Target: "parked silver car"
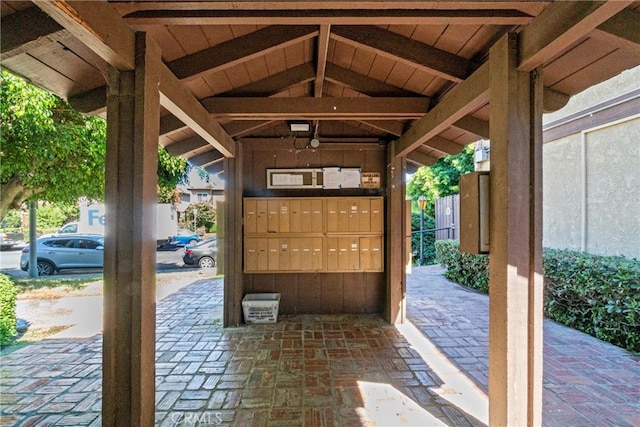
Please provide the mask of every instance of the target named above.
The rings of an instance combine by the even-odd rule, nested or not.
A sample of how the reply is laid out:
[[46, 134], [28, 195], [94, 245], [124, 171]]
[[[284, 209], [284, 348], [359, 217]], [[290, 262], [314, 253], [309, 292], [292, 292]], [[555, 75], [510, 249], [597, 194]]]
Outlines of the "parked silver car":
[[[104, 248], [104, 237], [100, 235], [74, 235], [72, 236], [58, 236], [46, 237], [38, 239], [36, 244], [38, 275], [50, 275], [63, 269], [103, 268]], [[29, 247], [27, 246], [22, 251], [20, 262], [20, 268], [24, 271], [29, 270]]]

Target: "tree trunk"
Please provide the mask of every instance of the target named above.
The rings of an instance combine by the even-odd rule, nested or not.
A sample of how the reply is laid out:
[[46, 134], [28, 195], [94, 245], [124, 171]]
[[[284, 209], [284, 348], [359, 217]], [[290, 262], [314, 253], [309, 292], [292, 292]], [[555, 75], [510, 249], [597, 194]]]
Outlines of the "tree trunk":
[[14, 174], [7, 183], [0, 183], [0, 193], [2, 196], [0, 199], [0, 219], [4, 217], [9, 210], [14, 209], [19, 209], [21, 204], [33, 196], [44, 192], [45, 188], [30, 188], [24, 185], [20, 177]]

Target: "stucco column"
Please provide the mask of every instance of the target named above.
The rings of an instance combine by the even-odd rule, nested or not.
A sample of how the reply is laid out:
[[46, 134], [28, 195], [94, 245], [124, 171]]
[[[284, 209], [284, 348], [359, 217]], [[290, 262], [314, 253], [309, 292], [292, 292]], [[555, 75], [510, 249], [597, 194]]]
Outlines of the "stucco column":
[[531, 73], [517, 71], [518, 54], [516, 34], [507, 34], [490, 49], [490, 127], [491, 153], [490, 192], [490, 279], [489, 386], [489, 425], [494, 426], [521, 426], [541, 424], [542, 369], [542, 213], [542, 169], [541, 152], [542, 80], [538, 69]]
[[123, 71], [112, 68], [108, 69], [106, 183], [106, 226], [104, 280], [104, 314], [102, 412], [103, 426], [154, 426], [155, 408], [155, 334], [156, 244], [157, 152], [159, 133], [159, 95], [158, 91], [160, 51], [151, 38], [139, 32], [136, 36], [136, 68], [132, 71]]
[[406, 157], [396, 157], [393, 144], [389, 144], [387, 155], [388, 162], [387, 167], [387, 183], [385, 215], [386, 221], [385, 252], [385, 272], [387, 288], [387, 294], [385, 310], [385, 319], [392, 324], [404, 323], [406, 319], [406, 276], [405, 225], [406, 216], [405, 211], [406, 207], [405, 198], [406, 193], [405, 189]]

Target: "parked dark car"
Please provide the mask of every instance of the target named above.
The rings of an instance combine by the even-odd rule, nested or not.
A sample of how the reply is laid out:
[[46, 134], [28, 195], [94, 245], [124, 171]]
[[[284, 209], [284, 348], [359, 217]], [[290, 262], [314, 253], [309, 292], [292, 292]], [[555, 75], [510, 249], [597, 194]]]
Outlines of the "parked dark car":
[[198, 234], [188, 229], [179, 229], [176, 235], [171, 237], [169, 244], [177, 246], [194, 245], [202, 240], [198, 235]]
[[[37, 262], [38, 274], [43, 276], [53, 274], [63, 269], [103, 268], [104, 252], [104, 237], [100, 235], [75, 235], [71, 236], [58, 236], [46, 237], [38, 239], [36, 244]], [[22, 250], [20, 261], [20, 267], [23, 271], [27, 271], [29, 267], [30, 250], [28, 246]]]
[[192, 246], [191, 245], [185, 246], [183, 258], [184, 263], [188, 265], [197, 265], [202, 268], [210, 268], [215, 267], [217, 255], [217, 238], [211, 238]]

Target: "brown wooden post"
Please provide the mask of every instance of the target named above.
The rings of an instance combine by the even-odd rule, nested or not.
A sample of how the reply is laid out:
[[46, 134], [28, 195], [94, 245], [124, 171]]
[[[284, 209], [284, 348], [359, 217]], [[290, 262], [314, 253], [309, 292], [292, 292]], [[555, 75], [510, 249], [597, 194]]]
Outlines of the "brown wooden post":
[[108, 71], [106, 182], [106, 226], [104, 280], [103, 397], [102, 422], [104, 426], [149, 426], [154, 424], [155, 409], [155, 304], [157, 165], [157, 154], [159, 122], [159, 95], [158, 91], [160, 51], [151, 38], [139, 32], [136, 36], [135, 71], [121, 71], [110, 67]]
[[395, 144], [389, 144], [387, 155], [388, 160], [386, 202], [385, 271], [387, 286], [387, 295], [385, 311], [385, 318], [390, 324], [404, 323], [406, 319], [406, 273], [405, 269], [406, 257], [404, 238], [405, 240], [405, 183], [406, 161], [404, 156], [396, 157], [394, 148]]
[[542, 266], [541, 175], [542, 171], [541, 152], [542, 79], [538, 72], [517, 72], [518, 51], [516, 34], [507, 34], [490, 50], [490, 129], [491, 151], [490, 194], [490, 292], [489, 375], [489, 426], [541, 425], [542, 367]]
[[226, 248], [225, 255], [224, 298], [224, 327], [239, 325], [242, 321], [242, 307], [241, 302], [243, 295], [243, 283], [242, 256], [243, 252], [242, 217], [242, 153], [241, 146], [237, 145], [235, 158], [224, 158], [224, 169], [226, 178], [225, 193], [225, 236], [224, 247]]

